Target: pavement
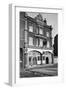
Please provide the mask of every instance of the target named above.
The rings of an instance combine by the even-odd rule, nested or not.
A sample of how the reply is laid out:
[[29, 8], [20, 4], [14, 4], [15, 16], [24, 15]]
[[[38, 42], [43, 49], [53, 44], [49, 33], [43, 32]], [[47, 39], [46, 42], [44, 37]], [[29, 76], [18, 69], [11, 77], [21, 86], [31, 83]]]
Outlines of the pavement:
[[24, 73], [22, 70], [21, 73], [21, 77], [38, 77], [51, 76], [57, 76], [58, 74], [58, 65], [56, 64], [52, 64], [48, 65], [41, 65], [37, 67], [33, 67], [26, 69], [25, 69]]

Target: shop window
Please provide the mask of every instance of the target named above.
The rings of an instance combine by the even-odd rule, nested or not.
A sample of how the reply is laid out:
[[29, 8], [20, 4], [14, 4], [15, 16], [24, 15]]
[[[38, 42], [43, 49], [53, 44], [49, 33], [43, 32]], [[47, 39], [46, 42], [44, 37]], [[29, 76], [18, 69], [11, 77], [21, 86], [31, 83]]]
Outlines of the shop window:
[[45, 60], [45, 56], [43, 56], [43, 60]]
[[38, 56], [38, 60], [40, 60], [40, 56]]
[[33, 59], [33, 65], [36, 65], [37, 63], [37, 58], [35, 56]]

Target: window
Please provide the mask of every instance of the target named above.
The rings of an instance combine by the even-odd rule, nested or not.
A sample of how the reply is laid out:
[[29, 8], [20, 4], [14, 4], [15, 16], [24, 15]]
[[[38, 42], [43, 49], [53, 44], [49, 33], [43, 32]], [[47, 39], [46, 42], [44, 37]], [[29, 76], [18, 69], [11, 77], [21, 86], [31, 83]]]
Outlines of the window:
[[29, 45], [33, 45], [33, 38], [31, 37], [29, 37]]
[[36, 46], [38, 46], [38, 38], [36, 38]]
[[50, 46], [50, 44], [48, 40], [47, 42], [47, 48], [51, 47]]
[[43, 46], [47, 45], [47, 40], [45, 38], [43, 41]]
[[38, 28], [37, 26], [36, 28], [36, 34], [38, 34], [39, 33]]
[[49, 37], [49, 32], [46, 32], [46, 36]]
[[39, 34], [43, 34], [43, 29], [40, 28], [39, 30]]
[[40, 39], [40, 45], [38, 46], [42, 47], [43, 45], [43, 41], [44, 40]]
[[33, 26], [29, 26], [29, 32], [33, 32]]

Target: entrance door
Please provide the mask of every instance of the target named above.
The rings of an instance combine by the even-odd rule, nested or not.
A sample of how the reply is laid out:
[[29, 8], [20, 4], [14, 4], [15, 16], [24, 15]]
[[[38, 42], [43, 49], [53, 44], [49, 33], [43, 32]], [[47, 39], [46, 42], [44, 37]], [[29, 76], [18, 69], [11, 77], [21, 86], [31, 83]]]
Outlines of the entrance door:
[[46, 64], [49, 64], [49, 59], [50, 58], [46, 57]]

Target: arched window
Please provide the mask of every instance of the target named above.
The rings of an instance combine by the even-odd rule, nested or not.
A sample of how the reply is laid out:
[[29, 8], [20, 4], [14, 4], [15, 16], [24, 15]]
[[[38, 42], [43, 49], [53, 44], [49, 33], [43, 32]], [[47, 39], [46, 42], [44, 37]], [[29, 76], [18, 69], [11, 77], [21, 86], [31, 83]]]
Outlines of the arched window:
[[33, 65], [41, 64], [41, 53], [37, 51], [30, 51], [28, 54], [28, 59], [29, 61], [28, 60], [29, 64], [30, 65], [32, 66]]

